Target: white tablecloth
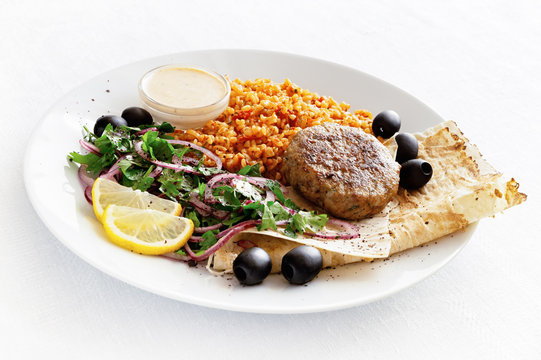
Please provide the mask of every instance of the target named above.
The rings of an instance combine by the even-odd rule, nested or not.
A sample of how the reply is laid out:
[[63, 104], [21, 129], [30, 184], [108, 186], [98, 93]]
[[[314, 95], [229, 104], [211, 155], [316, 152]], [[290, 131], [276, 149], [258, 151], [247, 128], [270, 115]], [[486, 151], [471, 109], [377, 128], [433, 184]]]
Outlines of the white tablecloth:
[[[1, 197], [0, 218], [0, 358], [150, 358], [276, 359], [292, 357], [354, 359], [483, 358], [533, 359], [541, 356], [541, 226], [540, 186], [541, 8], [539, 1], [290, 1], [207, 1], [57, 1], [41, 2], [3, 0], [0, 4]], [[152, 56], [208, 48], [253, 48], [284, 51], [317, 57], [355, 67], [390, 82], [417, 96], [447, 119], [458, 120], [467, 135], [497, 168], [516, 178], [529, 196], [527, 203], [479, 224], [476, 238], [447, 266], [420, 284], [375, 303], [336, 312], [300, 315], [258, 315], [215, 310], [170, 300], [132, 287], [95, 269], [66, 249], [45, 227], [30, 205], [23, 185], [22, 162], [28, 136], [47, 108], [66, 92], [94, 76], [115, 67]]]

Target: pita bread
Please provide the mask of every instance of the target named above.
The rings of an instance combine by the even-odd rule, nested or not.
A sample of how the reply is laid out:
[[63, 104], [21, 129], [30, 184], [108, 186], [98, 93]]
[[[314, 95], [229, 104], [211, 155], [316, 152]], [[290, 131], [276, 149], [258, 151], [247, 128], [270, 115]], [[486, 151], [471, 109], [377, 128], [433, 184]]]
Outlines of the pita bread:
[[[272, 272], [279, 272], [283, 255], [300, 244], [312, 245], [320, 249], [323, 256], [323, 267], [331, 267], [376, 258], [380, 258], [421, 245], [464, 228], [469, 224], [502, 211], [526, 200], [526, 195], [518, 192], [518, 183], [513, 179], [506, 181], [481, 155], [477, 147], [469, 142], [454, 122], [448, 121], [415, 135], [419, 143], [419, 158], [426, 160], [433, 166], [433, 176], [427, 185], [418, 190], [410, 191], [401, 188], [397, 195], [381, 213], [376, 216], [358, 222], [363, 231], [360, 238], [349, 240], [320, 240], [300, 235], [298, 239], [292, 239], [273, 231], [258, 232], [254, 229], [239, 234], [212, 256], [209, 260], [209, 269], [216, 271], [231, 271], [233, 261], [243, 248], [237, 244], [241, 240], [247, 240], [264, 249], [270, 254], [273, 264]], [[315, 208], [291, 189], [288, 195], [302, 207], [311, 209]], [[397, 145], [392, 137], [385, 145], [394, 157]]]

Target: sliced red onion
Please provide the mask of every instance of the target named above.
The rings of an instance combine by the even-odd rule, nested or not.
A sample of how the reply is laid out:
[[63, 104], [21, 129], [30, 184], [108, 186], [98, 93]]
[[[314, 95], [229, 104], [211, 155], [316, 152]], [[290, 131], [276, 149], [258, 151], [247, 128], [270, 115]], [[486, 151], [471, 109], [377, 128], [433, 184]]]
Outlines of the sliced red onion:
[[191, 242], [200, 242], [204, 240], [201, 236], [196, 236], [192, 235], [189, 240]]
[[264, 200], [265, 203], [271, 201], [275, 201], [276, 199], [276, 198], [273, 192], [267, 189], [266, 192], [266, 198]]
[[142, 148], [142, 141], [134, 143], [134, 148], [139, 155], [144, 159], [149, 162], [161, 167], [171, 169], [177, 171], [181, 171], [185, 172], [200, 175], [204, 175], [193, 169], [193, 168], [176, 164], [172, 164], [152, 159], [152, 158], [148, 156]]
[[[227, 183], [233, 180], [244, 180], [251, 184], [259, 187], [265, 189], [267, 188], [267, 179], [259, 177], [250, 177], [242, 175], [231, 173], [225, 174], [219, 174], [212, 177], [207, 184], [205, 190], [204, 196], [206, 201], [211, 203], [215, 203], [216, 199], [212, 193], [212, 189], [219, 183]], [[273, 193], [267, 192], [267, 197], [271, 196], [270, 197], [274, 198], [273, 200], [266, 200], [271, 201], [276, 200]]]
[[200, 261], [205, 259], [218, 250], [228, 242], [233, 236], [242, 231], [246, 229], [254, 226], [262, 222], [260, 220], [250, 220], [243, 222], [236, 225], [226, 231], [227, 233], [222, 237], [213, 245], [209, 248], [202, 254], [198, 256], [193, 252], [189, 246], [189, 243], [186, 244], [184, 248], [193, 260]]
[[182, 261], [188, 261], [191, 259], [190, 256], [184, 255], [179, 254], [175, 252], [170, 252], [172, 253], [168, 253], [161, 255], [164, 257], [175, 260]]
[[148, 132], [151, 131], [157, 131], [159, 130], [155, 127], [150, 127], [152, 128], [149, 128], [136, 132], [134, 135], [138, 136], [143, 135]]
[[[183, 156], [181, 164], [182, 163], [190, 164], [196, 166], [199, 164], [199, 160], [196, 159], [191, 157], [185, 156]], [[177, 158], [178, 160], [178, 157]]]
[[92, 186], [87, 186], [84, 191], [85, 198], [90, 205], [93, 205], [92, 194]]
[[214, 203], [217, 201], [213, 194], [212, 195], [212, 190], [215, 186], [221, 182], [225, 182], [227, 180], [229, 181], [233, 179], [242, 179], [242, 176], [237, 174], [231, 173], [227, 173], [225, 174], [219, 174], [214, 176], [210, 179], [206, 185], [204, 193], [204, 197], [207, 202]]
[[155, 166], [157, 167], [147, 176], [154, 178], [158, 176], [162, 173], [163, 169], [163, 168], [159, 166]]
[[222, 166], [222, 162], [220, 158], [212, 152], [210, 150], [187, 141], [177, 140], [167, 140], [168, 143], [182, 145], [190, 147], [203, 153], [208, 157], [214, 161], [216, 165], [215, 167], [221, 170]]
[[111, 166], [107, 172], [101, 174], [99, 178], [107, 178], [105, 179], [116, 181], [116, 176], [121, 173], [121, 170], [119, 165], [120, 161], [124, 160], [124, 159], [128, 156], [124, 155], [119, 157], [117, 161]]
[[[271, 180], [266, 178], [260, 177], [246, 177], [246, 180], [251, 183], [255, 185], [259, 185], [261, 187], [267, 187], [267, 181]], [[288, 192], [287, 188], [280, 183], [278, 181], [278, 183], [283, 194], [287, 194]]]
[[190, 164], [196, 166], [200, 163], [199, 162], [198, 160], [191, 157], [189, 157], [183, 156], [182, 160], [179, 159], [177, 155], [173, 155], [172, 161], [174, 164], [181, 165], [185, 163], [186, 164]]
[[91, 143], [83, 140], [84, 139], [80, 139], [79, 142], [81, 146], [82, 147], [86, 150], [97, 155], [100, 155], [101, 157], [101, 153], [98, 147]]
[[121, 169], [118, 167], [116, 168], [112, 168], [108, 171], [104, 173], [99, 176], [100, 178], [104, 178], [109, 180], [116, 181], [116, 176], [121, 173]]
[[79, 167], [78, 172], [78, 177], [80, 182], [84, 189], [85, 188], [89, 186], [92, 186], [95, 180], [91, 177], [88, 174], [87, 169], [87, 165], [84, 165], [84, 164]]
[[284, 208], [286, 210], [292, 215], [296, 214], [298, 212], [290, 208], [283, 205], [282, 205]]
[[213, 230], [218, 229], [223, 226], [222, 222], [217, 224], [205, 227], [195, 227], [194, 229], [194, 233], [200, 233], [200, 234]]
[[199, 200], [199, 194], [193, 191], [190, 195], [190, 199], [189, 201], [196, 209], [203, 216], [209, 217], [211, 214], [217, 218], [223, 220], [229, 216], [229, 212], [222, 210], [218, 210], [211, 207], [203, 202]]

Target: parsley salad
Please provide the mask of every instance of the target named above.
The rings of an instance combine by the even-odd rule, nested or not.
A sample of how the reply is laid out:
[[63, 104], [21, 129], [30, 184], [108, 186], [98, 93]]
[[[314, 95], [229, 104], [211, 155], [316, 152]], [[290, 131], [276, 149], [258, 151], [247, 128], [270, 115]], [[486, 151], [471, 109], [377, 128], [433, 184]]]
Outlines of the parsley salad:
[[[278, 231], [294, 239], [301, 233], [323, 239], [348, 239], [357, 236], [349, 224], [337, 219], [329, 219], [327, 215], [301, 209], [292, 201], [286, 197], [287, 189], [277, 181], [263, 178], [258, 164], [246, 166], [236, 173], [230, 173], [223, 170], [220, 158], [208, 150], [189, 142], [177, 140], [171, 134], [176, 129], [168, 123], [133, 126], [121, 125], [115, 127], [109, 123], [96, 134], [84, 127], [84, 136], [79, 142], [86, 153], [70, 152], [68, 159], [80, 165], [78, 172], [88, 202], [92, 203], [92, 185], [97, 177], [105, 178], [136, 190], [144, 191], [180, 203], [183, 209], [180, 216], [190, 219], [194, 225], [194, 232], [186, 244], [173, 254], [176, 259], [200, 261], [206, 259], [230, 240], [233, 236], [246, 229], [255, 227], [259, 230], [271, 230]], [[328, 222], [344, 228], [345, 232], [327, 232], [321, 231]], [[204, 165], [205, 158], [215, 163], [213, 167]]]

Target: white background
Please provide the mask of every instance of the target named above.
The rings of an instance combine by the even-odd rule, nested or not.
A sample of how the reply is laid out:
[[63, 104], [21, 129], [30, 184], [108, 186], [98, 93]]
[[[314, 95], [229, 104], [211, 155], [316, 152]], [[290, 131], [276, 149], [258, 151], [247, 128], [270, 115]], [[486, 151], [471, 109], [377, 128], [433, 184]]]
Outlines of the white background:
[[[0, 0], [0, 175], [0, 359], [30, 358], [155, 358], [276, 359], [293, 357], [350, 359], [489, 358], [533, 359], [541, 357], [541, 225], [540, 187], [541, 77], [541, 1], [276, 1], [268, 2], [246, 1], [58, 1], [40, 2]], [[258, 315], [215, 310], [173, 301], [134, 288], [96, 270], [70, 252], [49, 233], [31, 207], [22, 182], [22, 161], [28, 136], [50, 105], [72, 88], [105, 71], [141, 59], [175, 52], [213, 48], [251, 48], [283, 51], [321, 58], [351, 66], [379, 77], [415, 95], [447, 119], [453, 119], [496, 167], [517, 179], [529, 197], [527, 203], [478, 224], [477, 236], [450, 264], [422, 283], [379, 302], [336, 312], [299, 315]]]

